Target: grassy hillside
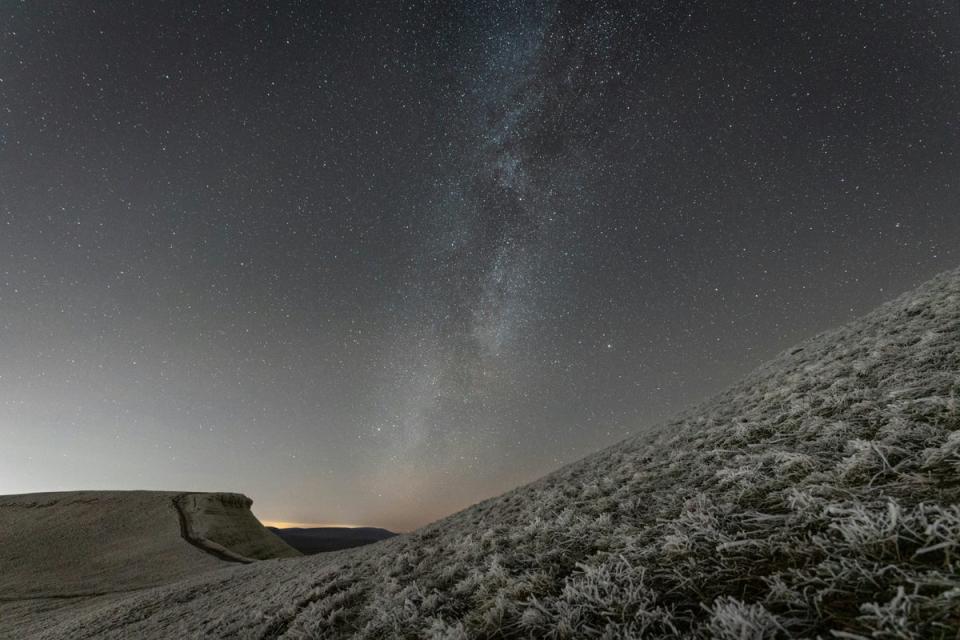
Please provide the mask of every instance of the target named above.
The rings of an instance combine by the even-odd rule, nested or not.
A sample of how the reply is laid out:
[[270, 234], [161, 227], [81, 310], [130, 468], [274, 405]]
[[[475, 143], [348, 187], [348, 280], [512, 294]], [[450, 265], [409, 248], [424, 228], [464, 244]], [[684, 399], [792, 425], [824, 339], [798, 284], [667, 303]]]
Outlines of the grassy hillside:
[[109, 600], [130, 592], [169, 583], [227, 566], [233, 562], [249, 562], [258, 558], [292, 557], [301, 555], [264, 528], [250, 512], [250, 499], [239, 494], [138, 491], [80, 491], [0, 496], [0, 637], [24, 637], [14, 629], [29, 620], [52, 617], [54, 611], [65, 613], [73, 604]]
[[181, 524], [173, 499], [177, 494], [157, 492], [115, 492], [80, 491], [72, 492], [0, 496], [0, 566], [0, 591], [6, 598], [82, 596], [157, 585], [191, 575], [199, 570], [220, 568], [222, 562], [187, 543], [181, 536]]
[[477, 505], [411, 534], [365, 548], [288, 561], [234, 567], [81, 612], [44, 638], [197, 637], [314, 638], [716, 638], [733, 640], [785, 637], [894, 638], [957, 638], [960, 627], [960, 270], [945, 274], [850, 325], [814, 338], [786, 352], [719, 396], [657, 429], [585, 458], [539, 481]]

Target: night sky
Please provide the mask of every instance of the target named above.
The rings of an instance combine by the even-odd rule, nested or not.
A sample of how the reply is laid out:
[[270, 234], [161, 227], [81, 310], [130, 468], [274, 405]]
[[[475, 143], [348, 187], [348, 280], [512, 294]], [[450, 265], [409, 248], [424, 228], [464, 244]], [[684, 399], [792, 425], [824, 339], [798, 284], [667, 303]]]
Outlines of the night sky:
[[960, 4], [952, 1], [508, 2], [0, 2], [0, 494], [73, 489], [231, 490], [249, 494], [261, 519], [290, 522], [373, 525], [408, 530], [527, 481], [662, 420], [723, 387], [790, 344], [853, 317], [960, 261]]

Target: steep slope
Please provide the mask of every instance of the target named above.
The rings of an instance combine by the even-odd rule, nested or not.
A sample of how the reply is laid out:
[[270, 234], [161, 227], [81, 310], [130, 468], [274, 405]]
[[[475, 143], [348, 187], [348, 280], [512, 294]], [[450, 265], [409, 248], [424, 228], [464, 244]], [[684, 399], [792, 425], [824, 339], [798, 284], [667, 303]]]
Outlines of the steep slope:
[[656, 637], [741, 639], [787, 637], [893, 638], [956, 638], [960, 622], [960, 271], [950, 272], [842, 328], [816, 337], [776, 358], [724, 393], [659, 428], [588, 457], [530, 485], [479, 504], [413, 533], [367, 547], [286, 562], [271, 561], [229, 568], [84, 611], [42, 636], [47, 638], [200, 637], [310, 638], [619, 638]]
[[184, 537], [195, 546], [225, 559], [240, 562], [278, 558], [295, 557], [301, 555], [259, 522], [250, 510], [252, 499], [240, 494], [212, 493], [188, 493], [176, 496], [173, 501], [180, 513]]
[[249, 562], [259, 558], [291, 557], [300, 555], [261, 525], [249, 510], [251, 500], [243, 495], [214, 493], [194, 494], [142, 491], [80, 491], [71, 492], [0, 496], [0, 634], [9, 620], [30, 615], [35, 608], [48, 609], [54, 604], [108, 596], [165, 584], [228, 565], [226, 561]]

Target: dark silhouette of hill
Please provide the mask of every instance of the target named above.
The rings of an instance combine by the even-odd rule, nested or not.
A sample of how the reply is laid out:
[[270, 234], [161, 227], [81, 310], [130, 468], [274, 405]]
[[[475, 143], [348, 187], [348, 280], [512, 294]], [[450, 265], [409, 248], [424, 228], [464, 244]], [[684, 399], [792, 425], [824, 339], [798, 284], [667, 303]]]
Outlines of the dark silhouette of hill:
[[267, 527], [290, 546], [304, 554], [311, 554], [334, 551], [367, 545], [396, 536], [397, 534], [386, 529], [370, 527], [328, 527], [306, 528], [283, 528]]

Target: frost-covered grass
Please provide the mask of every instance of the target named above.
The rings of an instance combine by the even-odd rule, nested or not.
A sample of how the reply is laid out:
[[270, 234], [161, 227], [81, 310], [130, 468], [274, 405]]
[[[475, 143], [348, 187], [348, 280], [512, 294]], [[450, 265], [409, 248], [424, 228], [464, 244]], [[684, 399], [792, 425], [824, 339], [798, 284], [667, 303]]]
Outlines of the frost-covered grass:
[[80, 616], [55, 630], [52, 637], [218, 636], [272, 638], [711, 638], [735, 640], [787, 637], [867, 639], [960, 638], [960, 271], [954, 271], [838, 330], [825, 333], [780, 356], [716, 398], [655, 430], [590, 456], [535, 483], [477, 505], [406, 536], [361, 549], [302, 560], [262, 563], [159, 589]]

